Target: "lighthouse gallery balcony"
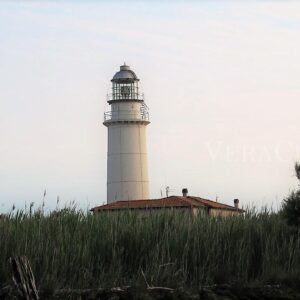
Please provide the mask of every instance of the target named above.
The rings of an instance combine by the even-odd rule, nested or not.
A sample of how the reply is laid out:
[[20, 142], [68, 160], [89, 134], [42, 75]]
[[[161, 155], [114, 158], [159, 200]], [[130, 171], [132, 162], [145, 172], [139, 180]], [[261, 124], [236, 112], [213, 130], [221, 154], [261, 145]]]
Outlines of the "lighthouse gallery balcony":
[[112, 110], [104, 113], [104, 120], [103, 124], [108, 125], [114, 123], [139, 123], [148, 124], [150, 123], [149, 116], [148, 107], [144, 104], [146, 103], [135, 103], [135, 105], [126, 105], [128, 109], [121, 108], [119, 104], [113, 105]]

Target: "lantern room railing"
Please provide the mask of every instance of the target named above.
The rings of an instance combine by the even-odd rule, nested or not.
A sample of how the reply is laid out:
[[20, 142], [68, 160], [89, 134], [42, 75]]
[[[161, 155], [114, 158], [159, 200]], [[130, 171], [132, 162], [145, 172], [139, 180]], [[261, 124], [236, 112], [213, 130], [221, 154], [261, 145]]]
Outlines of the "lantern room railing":
[[134, 100], [139, 101], [143, 101], [144, 99], [144, 94], [138, 93], [132, 92], [134, 93], [125, 94], [127, 93], [120, 93], [122, 92], [118, 93], [107, 94], [107, 100], [108, 102], [113, 101], [120, 101], [124, 100], [125, 101], [129, 100], [133, 101]]

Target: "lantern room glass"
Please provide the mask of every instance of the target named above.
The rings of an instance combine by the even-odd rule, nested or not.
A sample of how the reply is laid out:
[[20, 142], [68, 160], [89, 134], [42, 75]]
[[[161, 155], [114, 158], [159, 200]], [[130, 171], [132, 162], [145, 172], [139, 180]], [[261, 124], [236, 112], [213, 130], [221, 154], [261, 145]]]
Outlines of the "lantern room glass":
[[113, 82], [112, 87], [112, 95], [113, 100], [132, 100], [139, 99], [139, 92], [138, 81], [135, 81], [131, 83], [119, 83]]

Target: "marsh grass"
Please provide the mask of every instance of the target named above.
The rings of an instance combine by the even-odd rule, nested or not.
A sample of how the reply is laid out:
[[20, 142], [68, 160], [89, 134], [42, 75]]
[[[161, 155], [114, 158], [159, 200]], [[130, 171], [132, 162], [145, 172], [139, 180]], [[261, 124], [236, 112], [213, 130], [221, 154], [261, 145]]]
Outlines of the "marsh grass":
[[200, 216], [193, 218], [186, 214], [176, 211], [150, 213], [146, 216], [128, 211], [94, 216], [73, 207], [46, 215], [41, 210], [28, 212], [20, 211], [0, 219], [0, 283], [4, 285], [9, 280], [8, 258], [15, 255], [27, 255], [31, 262], [39, 288], [72, 288], [107, 287], [125, 285], [145, 285], [146, 280], [150, 285], [179, 286], [198, 286], [202, 284], [225, 283], [244, 283], [256, 281], [270, 283], [288, 282], [292, 284], [300, 274], [300, 233], [289, 228], [279, 215], [266, 210], [261, 212], [249, 211], [244, 215], [224, 219]]

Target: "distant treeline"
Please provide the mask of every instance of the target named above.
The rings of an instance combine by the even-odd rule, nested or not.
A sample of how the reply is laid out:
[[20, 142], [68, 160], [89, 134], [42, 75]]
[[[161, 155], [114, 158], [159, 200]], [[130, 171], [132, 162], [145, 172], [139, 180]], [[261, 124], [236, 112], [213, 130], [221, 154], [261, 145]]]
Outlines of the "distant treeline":
[[249, 211], [242, 216], [226, 218], [215, 218], [204, 216], [193, 217], [176, 211], [153, 213], [146, 216], [129, 212], [109, 214], [100, 214], [95, 216], [70, 208], [45, 216], [41, 211], [26, 213], [20, 211], [9, 216], [3, 216], [0, 220], [0, 282], [3, 286], [10, 278], [10, 271], [7, 261], [10, 256], [25, 255], [30, 259], [39, 289], [106, 287], [132, 285], [177, 286], [198, 286], [203, 284], [224, 283], [246, 283], [258, 281], [265, 283], [283, 283], [296, 284], [300, 277], [300, 240], [299, 229], [288, 226], [279, 214], [266, 211], [257, 212]]

